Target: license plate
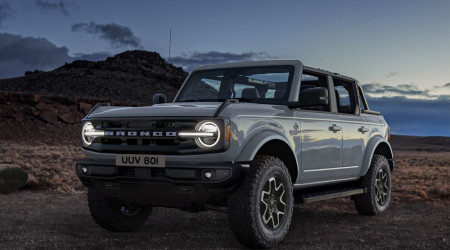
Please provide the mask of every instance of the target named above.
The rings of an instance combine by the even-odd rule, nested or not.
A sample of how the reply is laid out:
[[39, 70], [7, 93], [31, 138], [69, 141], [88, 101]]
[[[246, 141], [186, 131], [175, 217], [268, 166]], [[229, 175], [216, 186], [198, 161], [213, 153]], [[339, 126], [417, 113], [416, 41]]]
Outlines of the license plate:
[[147, 155], [127, 154], [116, 154], [116, 166], [124, 166], [145, 167], [155, 167], [164, 168], [165, 166], [165, 156], [163, 155]]

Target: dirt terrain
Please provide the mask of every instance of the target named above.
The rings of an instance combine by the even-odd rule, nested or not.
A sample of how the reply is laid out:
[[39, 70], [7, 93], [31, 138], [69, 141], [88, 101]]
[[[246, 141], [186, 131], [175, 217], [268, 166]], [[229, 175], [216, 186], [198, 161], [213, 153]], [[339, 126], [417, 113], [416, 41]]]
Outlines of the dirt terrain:
[[[8, 196], [0, 196], [0, 249], [41, 248], [109, 248], [115, 249], [170, 248], [242, 248], [233, 235], [228, 225], [226, 214], [214, 212], [205, 212], [194, 214], [173, 209], [156, 208], [147, 224], [135, 233], [111, 233], [97, 226], [89, 215], [86, 198], [85, 188], [80, 184], [73, 171], [73, 160], [82, 156], [78, 140], [79, 126], [60, 124], [46, 125], [36, 121], [35, 132], [12, 136], [24, 124], [5, 123], [4, 119], [0, 124], [6, 133], [0, 137], [0, 159], [5, 163], [13, 163], [28, 172], [30, 177], [28, 184], [23, 189]], [[427, 150], [414, 151], [393, 139], [397, 166], [393, 173], [393, 194], [391, 207], [386, 213], [375, 217], [358, 216], [351, 200], [347, 198], [296, 206], [290, 232], [279, 249], [294, 248], [320, 249], [327, 248], [339, 249], [358, 248], [377, 249], [381, 248], [424, 249], [450, 249], [450, 151], [442, 151], [442, 146], [426, 140]], [[423, 142], [424, 138], [415, 138], [415, 146]]]
[[[95, 224], [88, 212], [85, 192], [69, 193], [42, 191], [35, 192], [23, 191], [0, 198], [0, 218], [1, 222], [0, 233], [0, 249], [21, 249], [25, 248], [60, 249], [72, 248], [121, 249], [229, 249], [244, 248], [237, 241], [229, 228], [226, 214], [214, 212], [190, 213], [174, 209], [156, 208], [147, 223], [134, 233], [114, 233], [104, 230]], [[275, 249], [425, 249], [448, 249], [450, 245], [450, 206], [432, 206], [421, 203], [402, 203], [394, 202], [386, 213], [376, 217], [358, 216], [350, 199], [338, 199], [308, 205], [296, 206], [290, 230], [284, 242]]]

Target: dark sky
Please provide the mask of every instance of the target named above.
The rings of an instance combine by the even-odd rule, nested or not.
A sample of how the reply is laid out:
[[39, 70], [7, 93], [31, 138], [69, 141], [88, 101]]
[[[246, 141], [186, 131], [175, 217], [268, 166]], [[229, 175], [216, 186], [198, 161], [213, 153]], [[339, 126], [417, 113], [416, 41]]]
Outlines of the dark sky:
[[141, 49], [158, 52], [168, 60], [169, 42], [169, 30], [172, 29], [171, 61], [189, 71], [196, 66], [223, 62], [274, 59], [299, 59], [308, 66], [319, 67], [356, 78], [364, 85], [372, 108], [382, 111], [391, 125], [393, 133], [423, 135], [450, 135], [450, 31], [450, 0], [423, 1], [419, 0], [401, 1], [382, 0], [378, 1], [344, 0], [302, 1], [295, 0], [273, 1], [266, 0], [192, 1], [171, 0], [163, 1], [136, 0], [132, 1], [110, 0], [0, 0], [0, 78], [22, 76], [26, 70], [50, 70], [77, 59], [100, 60], [126, 50]]

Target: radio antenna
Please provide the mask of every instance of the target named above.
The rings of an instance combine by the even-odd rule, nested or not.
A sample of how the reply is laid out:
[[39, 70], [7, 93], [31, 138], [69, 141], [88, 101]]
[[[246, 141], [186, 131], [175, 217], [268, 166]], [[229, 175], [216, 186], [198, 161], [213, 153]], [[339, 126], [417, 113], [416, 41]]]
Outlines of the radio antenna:
[[169, 31], [169, 64], [171, 60], [171, 28]]

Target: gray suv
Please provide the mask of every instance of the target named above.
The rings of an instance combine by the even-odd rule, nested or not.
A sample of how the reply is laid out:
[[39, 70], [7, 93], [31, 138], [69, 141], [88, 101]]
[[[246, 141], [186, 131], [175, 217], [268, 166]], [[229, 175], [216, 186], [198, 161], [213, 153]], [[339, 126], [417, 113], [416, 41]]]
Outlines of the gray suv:
[[112, 231], [133, 231], [145, 223], [154, 206], [178, 208], [194, 212], [212, 210], [227, 212], [231, 228], [239, 241], [248, 247], [267, 248], [282, 242], [288, 231], [295, 203], [305, 203], [350, 195], [359, 214], [374, 215], [384, 211], [389, 205], [391, 194], [391, 172], [394, 167], [393, 155], [389, 142], [389, 128], [380, 112], [370, 110], [360, 84], [355, 79], [327, 71], [305, 66], [298, 60], [274, 60], [268, 61], [234, 63], [199, 67], [188, 76], [172, 103], [165, 103], [165, 96], [158, 93], [153, 99], [154, 105], [145, 107], [113, 107], [108, 104], [97, 104], [82, 121], [82, 149], [87, 159], [76, 160], [76, 173], [84, 185], [88, 187], [88, 201], [91, 215], [100, 226]]

